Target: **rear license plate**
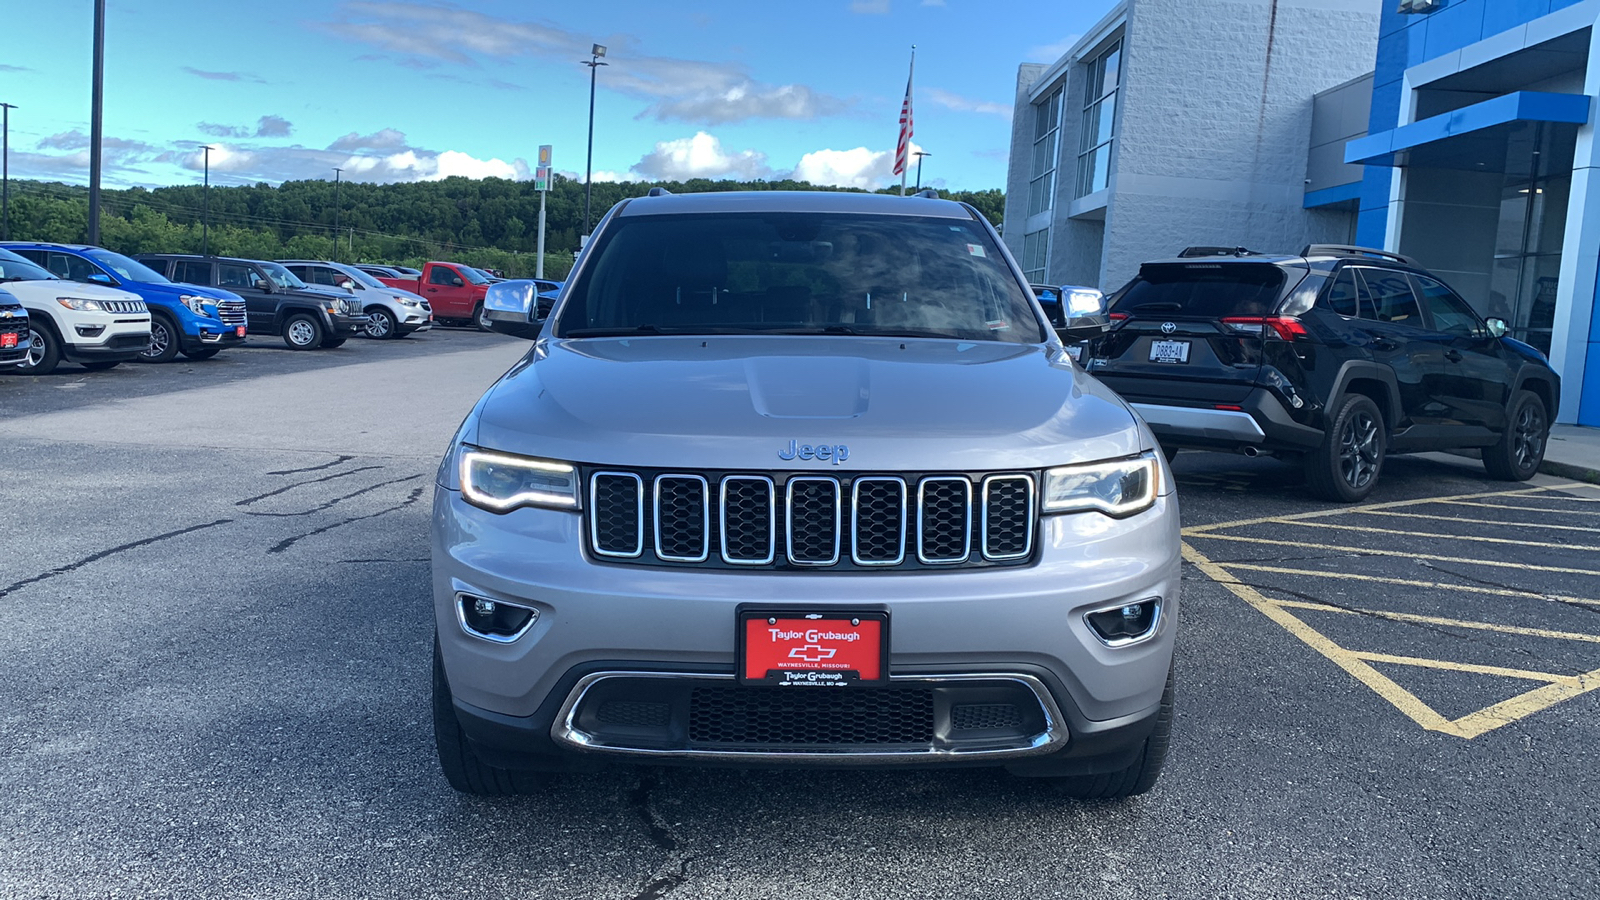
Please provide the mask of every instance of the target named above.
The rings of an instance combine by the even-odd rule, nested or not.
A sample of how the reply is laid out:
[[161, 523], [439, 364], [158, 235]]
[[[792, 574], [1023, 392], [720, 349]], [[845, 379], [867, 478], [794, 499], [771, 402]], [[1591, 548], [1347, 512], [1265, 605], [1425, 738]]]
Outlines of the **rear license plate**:
[[0, 349], [14, 349], [18, 344], [18, 335], [15, 333], [0, 334]]
[[1190, 341], [1153, 341], [1150, 346], [1149, 361], [1168, 364], [1180, 364], [1189, 362]]
[[236, 335], [239, 337], [245, 337], [246, 333], [246, 326], [241, 325], [236, 327]]
[[797, 612], [753, 610], [739, 613], [739, 682], [746, 684], [841, 687], [857, 684], [881, 683], [887, 680], [888, 621], [886, 613]]

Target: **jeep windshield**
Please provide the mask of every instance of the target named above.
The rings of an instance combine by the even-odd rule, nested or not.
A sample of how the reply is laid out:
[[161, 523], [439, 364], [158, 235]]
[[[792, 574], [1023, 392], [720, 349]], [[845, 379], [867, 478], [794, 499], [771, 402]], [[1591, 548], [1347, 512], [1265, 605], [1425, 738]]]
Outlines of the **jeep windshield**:
[[970, 220], [896, 215], [791, 213], [701, 214], [618, 217], [597, 237], [592, 260], [571, 285], [553, 334], [561, 338], [670, 334], [758, 334], [920, 337], [1017, 343], [1041, 343], [1047, 338], [1033, 303], [983, 226]]
[[307, 288], [306, 284], [281, 265], [271, 262], [258, 262], [257, 264], [262, 269], [278, 288], [289, 290], [301, 290]]

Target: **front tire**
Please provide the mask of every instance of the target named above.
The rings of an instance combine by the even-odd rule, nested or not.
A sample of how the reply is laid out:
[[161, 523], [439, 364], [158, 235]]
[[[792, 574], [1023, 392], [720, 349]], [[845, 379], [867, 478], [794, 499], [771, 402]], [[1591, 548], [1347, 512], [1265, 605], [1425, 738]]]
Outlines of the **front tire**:
[[1120, 799], [1145, 793], [1151, 789], [1158, 779], [1169, 749], [1175, 700], [1175, 668], [1169, 670], [1154, 728], [1145, 741], [1135, 761], [1125, 769], [1113, 772], [1086, 776], [1074, 776], [1052, 779], [1055, 789], [1063, 795], [1079, 799]]
[[492, 328], [483, 302], [480, 301], [474, 309], [472, 321], [479, 331], [488, 332], [492, 332]]
[[466, 737], [455, 712], [452, 695], [443, 668], [437, 636], [435, 637], [432, 668], [432, 714], [437, 756], [445, 778], [452, 788], [461, 793], [491, 796], [507, 796], [527, 792], [538, 785], [539, 780], [535, 773], [514, 771], [487, 765], [477, 757]]
[[24, 360], [17, 368], [20, 373], [32, 375], [48, 375], [57, 368], [61, 360], [61, 345], [48, 326], [30, 327], [30, 348]]
[[304, 314], [294, 314], [285, 322], [283, 333], [284, 343], [292, 350], [303, 351], [314, 350], [321, 346], [323, 341], [323, 330], [320, 323], [314, 317]]
[[1535, 393], [1520, 389], [1513, 395], [1506, 428], [1497, 443], [1483, 450], [1482, 459], [1485, 469], [1491, 478], [1508, 481], [1525, 481], [1537, 472], [1544, 459], [1550, 425], [1544, 403]]
[[368, 309], [368, 323], [365, 327], [364, 333], [369, 338], [382, 340], [393, 339], [397, 337], [398, 323], [396, 317], [388, 310], [382, 307], [375, 306]]
[[1375, 487], [1382, 470], [1387, 444], [1387, 430], [1381, 411], [1369, 397], [1357, 394], [1348, 396], [1335, 415], [1321, 445], [1305, 456], [1307, 485], [1311, 493], [1320, 498], [1337, 502], [1353, 503], [1365, 499]]
[[145, 350], [141, 351], [139, 358], [141, 362], [164, 363], [172, 361], [180, 351], [180, 343], [179, 332], [175, 322], [160, 314], [152, 314], [150, 328], [150, 343]]

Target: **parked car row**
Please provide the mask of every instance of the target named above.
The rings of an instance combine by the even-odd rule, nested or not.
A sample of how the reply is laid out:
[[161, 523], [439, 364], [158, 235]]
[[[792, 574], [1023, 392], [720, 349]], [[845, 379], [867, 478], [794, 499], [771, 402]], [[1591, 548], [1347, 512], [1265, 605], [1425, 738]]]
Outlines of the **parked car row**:
[[[451, 263], [430, 263], [423, 271], [378, 267], [360, 267], [319, 260], [270, 261], [183, 254], [142, 254], [130, 257], [94, 246], [35, 242], [0, 243], [0, 283], [9, 293], [0, 294], [0, 371], [48, 374], [64, 361], [105, 370], [126, 361], [167, 362], [181, 356], [202, 360], [244, 342], [248, 334], [280, 336], [291, 350], [334, 348], [356, 335], [393, 340], [430, 329], [435, 321], [434, 305], [409, 286], [420, 288], [422, 279], [431, 279], [456, 321], [488, 329], [481, 319], [482, 294], [490, 279], [478, 269]], [[381, 268], [395, 284], [387, 284], [367, 271]], [[561, 285], [557, 282], [540, 282], [551, 291], [544, 309]]]

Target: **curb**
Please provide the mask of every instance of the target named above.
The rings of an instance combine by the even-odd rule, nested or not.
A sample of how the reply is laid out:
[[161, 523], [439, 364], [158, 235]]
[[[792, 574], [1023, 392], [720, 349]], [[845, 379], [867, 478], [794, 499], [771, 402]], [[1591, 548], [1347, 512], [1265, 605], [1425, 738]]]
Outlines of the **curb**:
[[1600, 484], [1600, 470], [1588, 466], [1565, 463], [1546, 459], [1541, 464], [1538, 471], [1544, 474], [1552, 475], [1593, 484]]

